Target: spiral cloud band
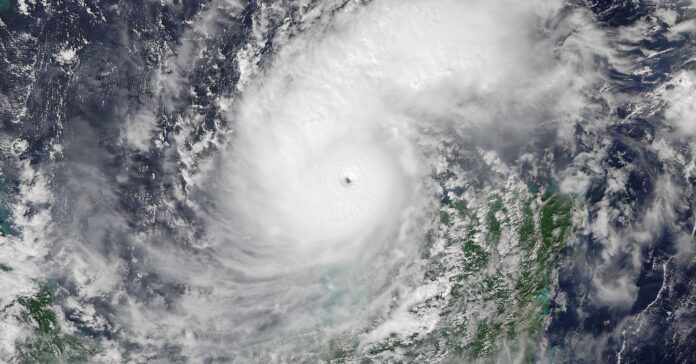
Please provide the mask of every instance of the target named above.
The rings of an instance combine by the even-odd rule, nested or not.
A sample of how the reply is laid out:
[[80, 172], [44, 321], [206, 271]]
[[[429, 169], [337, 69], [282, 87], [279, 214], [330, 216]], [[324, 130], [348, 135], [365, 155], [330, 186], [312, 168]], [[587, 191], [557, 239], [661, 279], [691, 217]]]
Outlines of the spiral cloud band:
[[[435, 295], [434, 287], [415, 287], [407, 281], [420, 274], [420, 258], [424, 245], [426, 225], [439, 194], [430, 177], [441, 166], [438, 151], [446, 134], [489, 133], [493, 129], [520, 130], [518, 137], [546, 111], [538, 109], [542, 99], [559, 98], [554, 104], [565, 112], [575, 112], [578, 106], [576, 90], [586, 79], [567, 79], [565, 65], [533, 58], [527, 49], [536, 47], [540, 56], [552, 51], [542, 42], [534, 43], [530, 34], [559, 8], [545, 1], [543, 6], [533, 2], [511, 6], [504, 1], [440, 1], [430, 2], [382, 0], [344, 10], [283, 41], [267, 66], [257, 70], [227, 114], [233, 129], [216, 173], [222, 211], [213, 219], [224, 226], [219, 248], [235, 263], [224, 263], [241, 271], [245, 278], [232, 293], [245, 303], [232, 312], [232, 321], [261, 337], [270, 324], [263, 312], [273, 312], [275, 332], [291, 333], [318, 327], [326, 335], [348, 329], [359, 330], [368, 317], [390, 317], [386, 308], [394, 293]], [[366, 341], [379, 339], [390, 333], [433, 324], [396, 316], [365, 337]], [[543, 73], [546, 79], [539, 84], [536, 80]]]
[[[591, 174], [609, 173], [595, 150], [621, 149], [609, 141], [591, 139], [607, 134], [601, 121], [640, 110], [616, 106], [637, 96], [614, 92], [640, 72], [619, 54], [639, 52], [611, 43], [637, 36], [638, 28], [613, 33], [601, 27], [584, 0], [298, 0], [266, 1], [211, 0], [204, 2], [146, 2], [161, 19], [141, 19], [119, 39], [103, 23], [99, 31], [80, 33], [76, 44], [60, 43], [60, 52], [36, 58], [52, 62], [43, 79], [67, 80], [61, 92], [75, 88], [77, 96], [68, 100], [24, 96], [79, 108], [38, 141], [0, 137], [0, 145], [16, 175], [15, 229], [11, 248], [0, 251], [1, 288], [0, 308], [11, 311], [14, 326], [22, 328], [22, 309], [45, 290], [55, 301], [35, 299], [62, 312], [50, 326], [80, 327], [86, 342], [100, 336], [102, 362], [341, 362], [404, 360], [406, 347], [450, 359], [466, 352], [492, 360], [491, 345], [476, 344], [495, 337], [506, 347], [508, 325], [519, 319], [516, 353], [526, 355], [526, 327], [541, 327], [531, 307], [547, 309], [552, 281], [546, 274], [575, 222], [571, 196], [589, 195]], [[690, 95], [695, 77], [684, 70], [673, 87], [664, 87], [665, 115], [677, 131], [692, 137]], [[87, 7], [83, 14], [97, 23], [141, 13], [140, 4], [98, 9]], [[598, 284], [606, 302], [628, 302], [634, 293], [629, 278], [617, 284]], [[611, 217], [621, 221], [621, 214], [601, 209], [593, 236], [616, 243]], [[18, 357], [15, 343], [25, 339], [29, 329], [17, 329], [0, 340], [0, 356]], [[626, 171], [601, 180], [616, 194], [630, 178]], [[101, 51], [114, 48], [107, 58], [128, 60], [103, 66]], [[487, 304], [508, 296], [517, 301], [511, 306]], [[41, 2], [20, 1], [26, 14]], [[641, 153], [621, 153], [620, 166]], [[618, 244], [605, 258], [620, 260]], [[81, 50], [90, 48], [95, 58], [81, 58]], [[33, 106], [47, 116], [53, 108]], [[0, 105], [15, 103], [0, 94]], [[37, 164], [54, 165], [44, 174]], [[600, 278], [584, 282], [591, 288]], [[36, 47], [23, 43], [22, 52]]]
[[323, 250], [336, 252], [345, 244], [357, 244], [375, 229], [383, 231], [403, 222], [398, 215], [407, 208], [435, 196], [422, 190], [422, 180], [432, 171], [425, 156], [429, 153], [422, 131], [437, 119], [430, 111], [456, 98], [472, 84], [495, 88], [502, 74], [511, 71], [506, 63], [513, 56], [504, 46], [515, 35], [490, 24], [494, 6], [443, 1], [431, 4], [380, 1], [347, 15], [340, 13], [334, 26], [290, 40], [274, 57], [271, 67], [246, 89], [232, 117], [235, 133], [224, 171], [231, 208], [258, 239], [293, 244], [304, 253]]

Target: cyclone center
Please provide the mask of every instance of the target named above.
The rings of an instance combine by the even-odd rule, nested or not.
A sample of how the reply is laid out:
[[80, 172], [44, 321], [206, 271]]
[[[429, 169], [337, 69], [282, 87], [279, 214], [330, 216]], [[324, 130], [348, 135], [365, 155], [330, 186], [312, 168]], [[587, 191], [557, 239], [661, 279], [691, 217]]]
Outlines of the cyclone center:
[[287, 185], [286, 193], [279, 194], [282, 198], [283, 213], [286, 227], [285, 232], [292, 232], [299, 241], [310, 242], [351, 240], [370, 231], [386, 218], [392, 208], [401, 178], [399, 178], [399, 168], [389, 151], [369, 143], [346, 144], [333, 145], [326, 149], [320, 149], [311, 162], [297, 175], [299, 179]]

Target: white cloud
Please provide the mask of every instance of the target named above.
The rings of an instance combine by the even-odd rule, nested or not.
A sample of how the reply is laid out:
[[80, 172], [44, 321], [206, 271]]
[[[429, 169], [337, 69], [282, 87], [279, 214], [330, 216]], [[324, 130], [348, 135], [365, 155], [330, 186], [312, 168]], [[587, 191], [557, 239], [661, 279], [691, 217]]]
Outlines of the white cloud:
[[146, 108], [142, 108], [134, 116], [128, 116], [122, 125], [121, 140], [132, 147], [142, 151], [148, 151], [151, 145], [150, 141], [153, 137], [157, 126], [157, 117], [151, 111]]
[[612, 279], [607, 279], [603, 280], [597, 278], [593, 279], [593, 284], [596, 289], [596, 293], [592, 297], [597, 300], [603, 305], [630, 307], [634, 302], [638, 292], [638, 288], [631, 277], [619, 275]]
[[[295, 37], [279, 35], [281, 42], [267, 67], [256, 71], [253, 47], [242, 50], [245, 70], [243, 96], [227, 107], [234, 134], [215, 178], [220, 209], [213, 212], [209, 233], [222, 264], [267, 283], [263, 285], [234, 281], [222, 283], [212, 271], [191, 279], [197, 283], [210, 275], [217, 293], [213, 296], [191, 295], [184, 300], [187, 308], [199, 307], [195, 314], [198, 320], [213, 317], [238, 323], [229, 335], [256, 331], [278, 314], [277, 338], [305, 327], [320, 327], [328, 335], [338, 329], [358, 329], [369, 316], [385, 318], [374, 337], [383, 337], [391, 329], [405, 332], [432, 322], [384, 312], [391, 289], [406, 295], [424, 288], [402, 283], [403, 275], [394, 274], [402, 265], [418, 260], [422, 212], [435, 201], [433, 190], [426, 189], [430, 171], [440, 165], [440, 159], [429, 159], [445, 125], [462, 134], [488, 135], [506, 129], [514, 139], [524, 140], [534, 128], [559, 129], [559, 136], [568, 137], [587, 104], [586, 93], [602, 79], [596, 63], [599, 57], [618, 63], [601, 30], [593, 26], [590, 15], [580, 11], [558, 20], [561, 2], [456, 1], [442, 0], [430, 2], [382, 0], [360, 7], [353, 4], [332, 15], [332, 22], [317, 22]], [[357, 308], [349, 301], [337, 300], [328, 308], [318, 304], [340, 292], [340, 296], [360, 295], [361, 307], [371, 307], [357, 317], [345, 314]], [[225, 294], [245, 303], [232, 312], [225, 313]], [[325, 266], [337, 270], [330, 287], [321, 282]], [[344, 184], [348, 176], [354, 185]], [[226, 291], [230, 284], [237, 290]]]
[[[485, 158], [500, 173], [510, 172], [495, 147], [525, 140], [537, 130], [549, 130], [569, 139], [602, 78], [598, 58], [622, 65], [589, 13], [581, 11], [561, 12], [562, 1], [444, 0], [376, 0], [365, 5], [330, 1], [302, 9], [296, 20], [280, 4], [263, 5], [254, 18], [253, 40], [236, 55], [242, 78], [237, 88], [242, 94], [216, 100], [233, 130], [227, 136], [231, 142], [218, 158], [222, 161], [204, 175], [196, 172], [199, 154], [219, 142], [208, 134], [195, 143], [191, 142], [203, 119], [194, 112], [179, 115], [178, 130], [168, 142], [178, 162], [166, 166], [187, 181], [190, 195], [178, 190], [177, 195], [206, 216], [204, 236], [195, 236], [194, 247], [181, 248], [179, 244], [161, 244], [159, 232], [125, 237], [117, 242], [142, 253], [148, 261], [132, 265], [145, 271], [132, 273], [137, 284], [145, 281], [148, 273], [186, 288], [173, 304], [158, 297], [145, 301], [126, 295], [119, 281], [132, 261], [102, 251], [103, 231], [132, 233], [115, 208], [119, 200], [99, 171], [85, 170], [95, 180], [80, 182], [86, 197], [76, 202], [75, 214], [85, 218], [95, 231], [78, 226], [60, 241], [64, 248], [55, 258], [68, 269], [84, 297], [109, 296], [120, 303], [112, 319], [128, 333], [128, 339], [147, 347], [180, 344], [192, 361], [221, 352], [277, 354], [316, 343], [337, 332], [364, 330], [365, 338], [380, 339], [395, 331], [405, 335], [437, 324], [437, 314], [418, 317], [409, 311], [412, 305], [447, 291], [447, 285], [419, 286], [423, 224], [437, 201], [430, 174], [443, 164], [436, 152], [441, 136], [451, 132], [476, 139], [507, 132], [490, 146]], [[210, 37], [225, 28], [218, 15], [235, 14], [242, 8], [235, 2], [222, 1], [202, 12], [152, 81], [167, 111], [176, 111], [194, 64], [204, 56], [225, 57], [217, 52], [206, 53]], [[157, 139], [155, 107], [147, 103], [122, 123], [120, 142], [141, 151], [149, 151], [153, 137], [162, 149], [165, 141]], [[614, 286], [602, 283], [599, 298], [609, 302], [623, 301], [632, 294], [626, 282], [616, 286], [627, 293], [612, 296]], [[579, 171], [565, 180], [562, 190], [580, 192], [588, 187], [587, 177]], [[609, 210], [596, 231], [610, 237]], [[95, 326], [103, 322], [85, 306], [80, 308]], [[269, 54], [260, 52], [272, 35], [274, 47]], [[389, 309], [396, 293], [402, 297], [394, 311]], [[270, 25], [272, 20], [282, 23], [275, 30]], [[106, 356], [120, 357], [116, 349]]]
[[61, 49], [58, 53], [54, 55], [54, 57], [58, 63], [65, 64], [69, 64], [75, 62], [76, 60], [77, 53], [77, 49], [73, 48], [63, 48], [65, 49]]
[[668, 104], [665, 112], [665, 116], [668, 122], [675, 127], [678, 137], [688, 137], [696, 135], [696, 73], [689, 71], [681, 71], [675, 75], [671, 83], [674, 87], [666, 90], [664, 94], [664, 98]]

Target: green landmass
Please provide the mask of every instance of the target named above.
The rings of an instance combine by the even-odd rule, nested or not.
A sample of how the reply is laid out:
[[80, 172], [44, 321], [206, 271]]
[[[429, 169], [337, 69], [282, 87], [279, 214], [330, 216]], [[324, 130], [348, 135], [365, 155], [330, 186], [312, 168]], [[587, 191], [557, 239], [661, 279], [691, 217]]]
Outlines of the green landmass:
[[[532, 362], [532, 355], [538, 351], [538, 341], [545, 328], [554, 294], [549, 284], [549, 275], [555, 258], [572, 242], [574, 198], [556, 191], [553, 187], [530, 189], [522, 184], [508, 188], [496, 190], [487, 197], [468, 199], [444, 198], [438, 216], [441, 223], [438, 230], [428, 233], [428, 247], [433, 247], [438, 240], [444, 241], [445, 251], [426, 254], [432, 262], [424, 277], [433, 280], [446, 276], [451, 284], [448, 300], [440, 315], [440, 322], [435, 330], [425, 335], [416, 334], [408, 338], [391, 337], [373, 346], [369, 353], [376, 360], [394, 355], [405, 360], [424, 360], [442, 355], [458, 357], [465, 362], [496, 362], [503, 343], [525, 362]], [[354, 358], [355, 351], [347, 350], [333, 360], [340, 362], [346, 358]], [[424, 305], [446, 302], [443, 297], [438, 296]], [[457, 257], [458, 264], [449, 265], [441, 262], [450, 261]]]
[[63, 332], [56, 314], [51, 290], [46, 286], [41, 288], [39, 292], [32, 296], [26, 297], [20, 297], [15, 301], [21, 308], [20, 320], [24, 322], [33, 329], [33, 334], [25, 341], [17, 344], [17, 361], [21, 363], [87, 363], [97, 351], [96, 346], [85, 338]]

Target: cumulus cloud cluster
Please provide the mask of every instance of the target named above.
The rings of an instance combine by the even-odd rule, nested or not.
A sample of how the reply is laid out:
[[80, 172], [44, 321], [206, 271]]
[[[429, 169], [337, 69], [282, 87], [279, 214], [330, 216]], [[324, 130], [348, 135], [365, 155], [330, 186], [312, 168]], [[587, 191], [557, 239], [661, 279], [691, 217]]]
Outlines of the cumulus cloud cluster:
[[696, 74], [690, 71], [682, 71], [673, 78], [673, 87], [666, 92], [665, 98], [668, 102], [668, 106], [665, 112], [666, 119], [675, 127], [677, 132], [686, 137], [696, 135], [696, 96]]

